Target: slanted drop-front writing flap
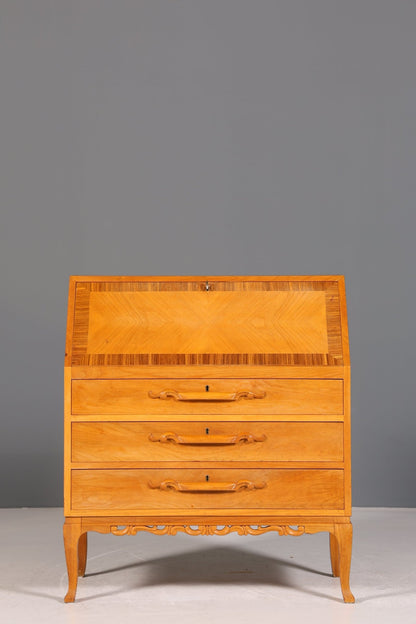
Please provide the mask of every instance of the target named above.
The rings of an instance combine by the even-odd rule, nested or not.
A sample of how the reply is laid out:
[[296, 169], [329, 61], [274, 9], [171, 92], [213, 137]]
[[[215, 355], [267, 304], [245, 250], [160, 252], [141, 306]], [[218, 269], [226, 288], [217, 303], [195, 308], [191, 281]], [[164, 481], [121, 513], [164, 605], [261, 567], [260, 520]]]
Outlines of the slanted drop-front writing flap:
[[271, 278], [257, 281], [208, 280], [182, 281], [142, 281], [138, 278], [120, 282], [121, 281], [81, 281], [76, 284], [72, 353], [72, 365], [184, 365], [212, 364], [221, 365], [343, 365], [341, 330], [339, 282], [335, 280], [295, 281]]

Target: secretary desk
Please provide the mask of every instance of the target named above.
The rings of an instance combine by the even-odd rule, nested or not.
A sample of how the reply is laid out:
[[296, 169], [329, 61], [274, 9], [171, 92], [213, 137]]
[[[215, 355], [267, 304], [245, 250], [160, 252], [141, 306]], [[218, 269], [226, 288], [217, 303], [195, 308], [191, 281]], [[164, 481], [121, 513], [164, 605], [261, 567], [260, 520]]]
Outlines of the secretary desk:
[[271, 532], [292, 538], [324, 531], [329, 533], [329, 550], [333, 576], [339, 576], [344, 602], [355, 602], [349, 586], [351, 547], [350, 361], [344, 277], [326, 276], [76, 276], [70, 277], [65, 367], [64, 538], [69, 584], [65, 602], [74, 602], [78, 578], [84, 575], [87, 557], [87, 532], [94, 531], [121, 536], [145, 531], [158, 535], [185, 533], [191, 535], [258, 535]]

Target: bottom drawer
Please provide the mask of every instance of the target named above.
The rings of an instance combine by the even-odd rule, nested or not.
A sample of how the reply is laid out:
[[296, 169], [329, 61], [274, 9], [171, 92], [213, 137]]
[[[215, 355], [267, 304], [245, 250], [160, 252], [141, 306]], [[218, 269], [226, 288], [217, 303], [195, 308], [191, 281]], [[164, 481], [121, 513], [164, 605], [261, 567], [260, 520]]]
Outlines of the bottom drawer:
[[339, 510], [344, 508], [343, 470], [305, 469], [199, 469], [150, 469], [72, 470], [72, 511], [90, 511], [113, 510], [129, 512], [142, 510], [207, 509], [322, 509]]

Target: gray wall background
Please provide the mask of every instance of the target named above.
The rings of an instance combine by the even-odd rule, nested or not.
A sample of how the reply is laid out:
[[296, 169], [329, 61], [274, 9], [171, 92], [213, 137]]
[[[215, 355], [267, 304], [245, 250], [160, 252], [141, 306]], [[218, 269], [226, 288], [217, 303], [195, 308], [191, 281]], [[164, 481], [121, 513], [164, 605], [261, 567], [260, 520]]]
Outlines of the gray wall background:
[[0, 0], [0, 48], [1, 366], [0, 505], [5, 506], [54, 506], [62, 504], [63, 366], [68, 275], [78, 274], [346, 274], [349, 310], [353, 379], [353, 504], [368, 506], [415, 506], [415, 339], [416, 55], [416, 2], [398, 0], [116, 0]]

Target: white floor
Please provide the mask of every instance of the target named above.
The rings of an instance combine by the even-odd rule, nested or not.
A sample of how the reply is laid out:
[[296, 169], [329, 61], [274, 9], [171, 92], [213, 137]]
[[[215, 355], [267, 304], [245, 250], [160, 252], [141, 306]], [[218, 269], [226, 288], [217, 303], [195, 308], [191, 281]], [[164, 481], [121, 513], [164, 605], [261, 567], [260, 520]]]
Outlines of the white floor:
[[73, 604], [63, 604], [67, 582], [62, 539], [63, 514], [61, 509], [0, 509], [0, 621], [4, 624], [62, 622], [68, 624], [112, 623], [175, 624], [237, 623], [332, 624], [397, 622], [411, 624], [416, 623], [416, 509], [395, 509], [357, 508], [353, 511], [354, 539], [351, 585], [357, 604], [349, 605], [342, 603], [339, 580], [331, 577], [327, 534], [293, 537], [280, 537], [274, 533], [253, 537], [234, 534], [226, 536], [156, 536], [141, 532], [135, 537], [89, 534], [89, 552], [86, 577], [79, 579], [77, 599]]

